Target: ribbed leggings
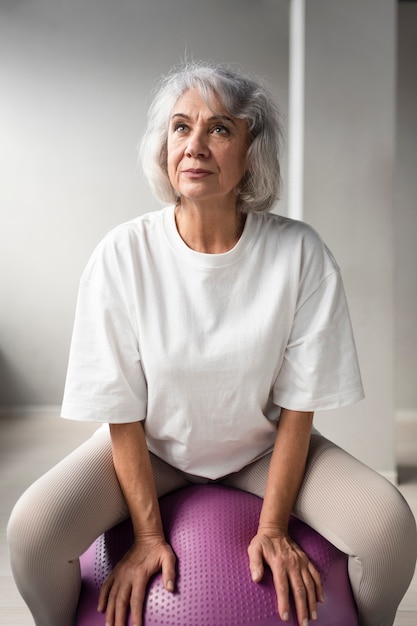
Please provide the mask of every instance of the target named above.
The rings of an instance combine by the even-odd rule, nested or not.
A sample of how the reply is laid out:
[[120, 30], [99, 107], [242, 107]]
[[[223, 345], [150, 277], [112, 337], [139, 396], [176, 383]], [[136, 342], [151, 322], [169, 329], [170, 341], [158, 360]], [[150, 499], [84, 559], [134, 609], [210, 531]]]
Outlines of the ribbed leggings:
[[[48, 472], [26, 491], [16, 504], [9, 521], [8, 536], [12, 568], [16, 583], [38, 626], [73, 626], [80, 586], [79, 557], [99, 535], [127, 517], [128, 511], [113, 467], [109, 432], [99, 430], [85, 443]], [[407, 504], [396, 488], [379, 475], [321, 436], [313, 434], [304, 479], [294, 510], [295, 515], [308, 524], [349, 556], [349, 574], [360, 617], [360, 626], [392, 626], [398, 605], [410, 584], [415, 565], [417, 547], [415, 520]], [[270, 456], [266, 456], [237, 473], [225, 477], [220, 482], [263, 496]], [[178, 471], [151, 455], [158, 496], [200, 480]]]

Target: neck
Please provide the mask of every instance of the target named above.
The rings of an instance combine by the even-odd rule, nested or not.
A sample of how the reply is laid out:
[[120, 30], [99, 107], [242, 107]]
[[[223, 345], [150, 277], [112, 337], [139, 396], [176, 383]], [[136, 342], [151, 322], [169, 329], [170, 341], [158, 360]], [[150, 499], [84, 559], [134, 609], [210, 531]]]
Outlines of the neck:
[[236, 208], [226, 210], [222, 208], [211, 207], [204, 210], [194, 205], [186, 205], [180, 203], [176, 206], [175, 213], [176, 224], [179, 234], [188, 247], [198, 252], [210, 254], [218, 254], [226, 252], [230, 250], [235, 246], [242, 234], [246, 219], [246, 215], [237, 212]]

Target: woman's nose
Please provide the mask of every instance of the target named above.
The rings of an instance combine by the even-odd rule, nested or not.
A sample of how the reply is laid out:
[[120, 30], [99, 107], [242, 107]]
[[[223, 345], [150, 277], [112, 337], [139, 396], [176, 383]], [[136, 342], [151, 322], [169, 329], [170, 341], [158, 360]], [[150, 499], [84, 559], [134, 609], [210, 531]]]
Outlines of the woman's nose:
[[187, 143], [185, 152], [186, 156], [193, 158], [198, 158], [196, 157], [204, 158], [209, 155], [209, 148], [204, 133], [199, 131], [195, 131], [189, 135], [188, 141]]

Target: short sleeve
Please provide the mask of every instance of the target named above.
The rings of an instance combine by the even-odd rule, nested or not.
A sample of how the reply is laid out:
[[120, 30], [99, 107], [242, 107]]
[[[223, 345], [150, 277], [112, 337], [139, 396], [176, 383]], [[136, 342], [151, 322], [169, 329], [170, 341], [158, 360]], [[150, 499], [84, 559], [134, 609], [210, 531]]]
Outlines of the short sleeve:
[[285, 350], [283, 362], [273, 388], [273, 400], [276, 405], [292, 410], [313, 411], [341, 407], [360, 401], [364, 396], [356, 350], [349, 313], [339, 268], [335, 265], [332, 271], [321, 278], [310, 292], [304, 293], [296, 311], [289, 339]]
[[100, 254], [96, 253], [86, 269], [80, 283], [61, 416], [70, 419], [114, 423], [123, 423], [143, 420], [146, 416], [147, 394], [146, 382], [142, 368], [137, 335], [135, 331], [134, 316], [123, 294], [123, 279]]

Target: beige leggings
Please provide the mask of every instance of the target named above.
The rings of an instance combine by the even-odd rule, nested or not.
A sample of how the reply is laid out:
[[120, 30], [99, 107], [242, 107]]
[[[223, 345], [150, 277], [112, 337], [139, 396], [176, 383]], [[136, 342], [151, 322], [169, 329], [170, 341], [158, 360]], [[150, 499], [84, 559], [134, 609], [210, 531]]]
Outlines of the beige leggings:
[[[101, 430], [41, 478], [23, 494], [12, 512], [8, 532], [12, 568], [17, 585], [33, 616], [37, 626], [73, 626], [80, 585], [79, 557], [100, 534], [129, 516], [113, 467], [109, 434]], [[392, 626], [398, 605], [406, 591], [413, 575], [416, 557], [416, 527], [412, 513], [399, 492], [385, 479], [321, 436], [313, 435], [303, 484], [298, 497], [294, 513], [349, 556], [349, 574], [360, 617], [360, 626]], [[220, 482], [263, 496], [269, 461], [269, 455]], [[160, 496], [199, 479], [184, 475], [152, 455], [156, 487]]]

